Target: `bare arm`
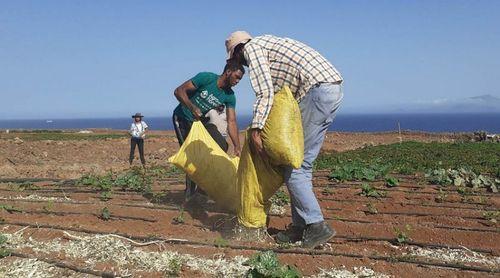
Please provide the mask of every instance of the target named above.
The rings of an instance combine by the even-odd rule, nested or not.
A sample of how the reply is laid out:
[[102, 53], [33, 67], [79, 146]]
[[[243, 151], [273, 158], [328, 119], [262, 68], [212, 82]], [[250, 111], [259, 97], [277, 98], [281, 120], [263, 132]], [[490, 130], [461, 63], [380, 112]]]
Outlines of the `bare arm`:
[[233, 108], [226, 108], [227, 119], [228, 123], [228, 133], [232, 141], [234, 147], [234, 151], [236, 156], [240, 156], [241, 150], [238, 131], [238, 127], [237, 125], [235, 109]]
[[188, 92], [191, 92], [196, 90], [196, 88], [190, 79], [181, 85], [175, 89], [174, 94], [178, 101], [189, 109], [193, 114], [196, 120], [198, 120], [202, 117], [201, 110], [195, 105], [191, 102], [188, 96]]

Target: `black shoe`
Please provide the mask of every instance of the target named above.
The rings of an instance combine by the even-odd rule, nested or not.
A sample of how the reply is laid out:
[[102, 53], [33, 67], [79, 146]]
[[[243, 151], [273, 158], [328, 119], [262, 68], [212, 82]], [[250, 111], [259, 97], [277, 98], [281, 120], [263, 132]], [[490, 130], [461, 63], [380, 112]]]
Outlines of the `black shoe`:
[[314, 223], [307, 226], [304, 232], [304, 238], [302, 244], [303, 248], [313, 249], [318, 246], [325, 243], [337, 233], [325, 222], [323, 221], [318, 223]]
[[301, 226], [289, 225], [286, 231], [282, 231], [277, 234], [275, 238], [278, 243], [295, 243], [299, 241], [302, 241], [305, 227]]

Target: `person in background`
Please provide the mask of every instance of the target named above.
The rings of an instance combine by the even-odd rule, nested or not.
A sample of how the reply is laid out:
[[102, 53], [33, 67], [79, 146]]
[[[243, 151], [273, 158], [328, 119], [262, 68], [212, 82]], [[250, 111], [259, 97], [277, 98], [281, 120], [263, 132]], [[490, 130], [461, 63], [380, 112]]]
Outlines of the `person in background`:
[[[235, 111], [236, 101], [234, 92], [231, 88], [237, 85], [243, 76], [245, 71], [242, 65], [234, 62], [227, 62], [221, 75], [215, 73], [205, 72], [199, 73], [176, 88], [174, 94], [180, 104], [175, 108], [173, 116], [173, 124], [179, 144], [182, 145], [189, 133], [193, 122], [201, 120], [212, 137], [225, 152], [228, 148], [226, 140], [220, 133], [215, 125], [207, 123], [206, 118], [203, 117], [207, 112], [224, 104], [226, 110], [228, 127], [227, 130], [233, 144], [235, 155], [239, 156], [241, 147], [238, 134], [238, 130]], [[186, 177], [186, 187], [185, 196], [186, 200], [191, 198], [197, 191], [196, 184]]]
[[342, 86], [343, 78], [337, 70], [328, 60], [315, 50], [301, 42], [292, 39], [267, 35], [252, 38], [246, 31], [238, 31], [231, 34], [225, 42], [228, 59], [235, 60], [248, 67], [251, 84], [256, 95], [256, 100], [253, 106], [253, 118], [251, 126], [251, 143], [255, 152], [265, 159], [267, 155], [262, 143], [261, 134], [273, 103], [274, 93], [286, 85], [291, 89], [300, 107], [304, 137], [304, 161], [299, 169], [286, 168], [284, 174], [284, 179], [289, 191], [291, 199], [292, 224], [287, 231], [279, 233], [276, 237], [277, 241], [284, 242], [291, 242], [302, 241], [302, 246], [306, 248], [312, 248], [325, 243], [335, 235], [335, 231], [324, 220], [322, 212], [317, 199], [313, 191], [312, 178], [312, 168], [321, 148], [328, 128], [334, 119], [343, 97]]
[[130, 128], [129, 133], [131, 136], [131, 144], [129, 160], [131, 166], [134, 159], [134, 155], [136, 146], [137, 144], [139, 152], [141, 162], [144, 167], [146, 163], [144, 155], [144, 141], [148, 127], [148, 125], [141, 119], [144, 117], [141, 113], [137, 113], [131, 117], [134, 119], [134, 120]]

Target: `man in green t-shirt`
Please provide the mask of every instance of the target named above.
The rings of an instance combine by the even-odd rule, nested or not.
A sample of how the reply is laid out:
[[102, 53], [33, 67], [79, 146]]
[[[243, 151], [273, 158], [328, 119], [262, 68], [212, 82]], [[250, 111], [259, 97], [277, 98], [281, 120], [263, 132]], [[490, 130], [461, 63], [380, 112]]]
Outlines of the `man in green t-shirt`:
[[[243, 76], [245, 71], [242, 65], [234, 62], [228, 62], [224, 68], [222, 75], [208, 72], [201, 72], [175, 89], [174, 95], [180, 103], [174, 110], [173, 119], [173, 124], [179, 144], [182, 145], [190, 130], [193, 121], [201, 120], [212, 137], [224, 151], [228, 151], [228, 145], [225, 139], [213, 124], [209, 124], [204, 115], [211, 110], [222, 105], [226, 107], [227, 120], [228, 124], [228, 134], [234, 146], [234, 154], [239, 156], [241, 151], [235, 110], [236, 102], [235, 94], [231, 88], [237, 84]], [[196, 185], [186, 177], [186, 198], [192, 197], [196, 190]]]

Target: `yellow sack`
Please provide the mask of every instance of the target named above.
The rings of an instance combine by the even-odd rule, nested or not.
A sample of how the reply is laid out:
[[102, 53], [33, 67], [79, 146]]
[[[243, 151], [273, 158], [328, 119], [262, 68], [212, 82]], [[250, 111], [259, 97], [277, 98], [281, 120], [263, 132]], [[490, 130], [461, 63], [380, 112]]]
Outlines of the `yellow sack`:
[[201, 122], [195, 120], [185, 141], [178, 152], [174, 156], [170, 157], [168, 161], [181, 169], [201, 188], [222, 208], [231, 211], [236, 211], [239, 198], [237, 187], [237, 179], [236, 175], [238, 166], [239, 158], [237, 157], [232, 158], [224, 152], [210, 135]]
[[241, 155], [238, 171], [238, 185], [240, 200], [239, 198], [238, 219], [239, 223], [247, 227], [256, 228], [265, 227], [269, 205], [268, 201], [281, 186], [283, 182], [283, 175], [281, 170], [276, 166], [267, 161], [262, 160], [259, 155], [251, 151], [250, 146], [250, 136], [251, 130], [248, 130]]
[[262, 138], [264, 147], [269, 156], [273, 161], [274, 164], [281, 165], [289, 165], [295, 168], [300, 168], [304, 159], [304, 141], [302, 123], [300, 109], [289, 88], [285, 85], [279, 92], [275, 93], [272, 107], [262, 133]]
[[304, 152], [304, 144], [302, 124], [300, 109], [289, 88], [285, 86], [284, 88], [275, 94], [272, 108], [261, 135], [266, 152], [270, 158], [270, 161], [263, 161], [260, 156], [251, 152], [249, 147], [250, 131], [247, 132], [247, 136], [241, 156], [240, 164], [238, 170], [238, 187], [240, 194], [240, 202], [238, 210], [238, 219], [241, 224], [247, 227], [257, 228], [265, 227], [267, 217], [266, 213], [270, 207], [269, 200], [283, 183], [283, 176], [281, 168], [275, 165], [289, 165], [295, 168], [299, 168], [303, 162]]
[[191, 179], [200, 187], [222, 208], [232, 211], [237, 211], [239, 221], [243, 226], [258, 228], [266, 226], [266, 212], [269, 205], [269, 200], [283, 182], [282, 172], [279, 165], [290, 165], [294, 167], [300, 167], [303, 159], [303, 135], [300, 110], [289, 89], [285, 87], [274, 96], [273, 106], [262, 133], [263, 143], [271, 161], [264, 161], [250, 150], [249, 142], [250, 138], [248, 131], [241, 155], [241, 159], [229, 157], [215, 142], [200, 122], [194, 122], [190, 132], [177, 154], [169, 158], [169, 162], [184, 170]]

